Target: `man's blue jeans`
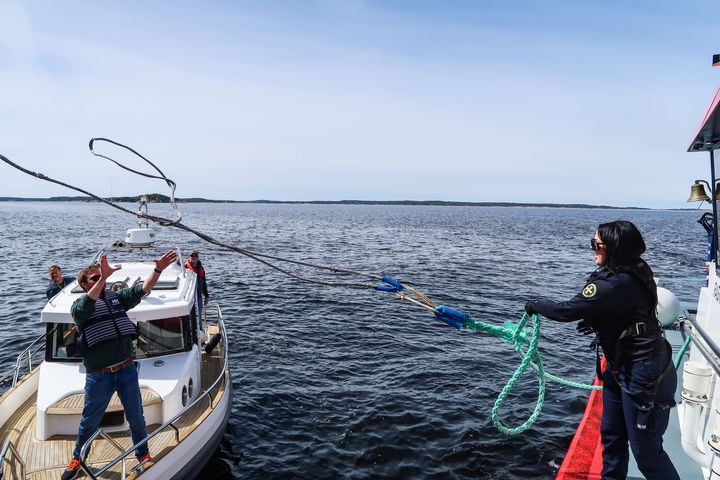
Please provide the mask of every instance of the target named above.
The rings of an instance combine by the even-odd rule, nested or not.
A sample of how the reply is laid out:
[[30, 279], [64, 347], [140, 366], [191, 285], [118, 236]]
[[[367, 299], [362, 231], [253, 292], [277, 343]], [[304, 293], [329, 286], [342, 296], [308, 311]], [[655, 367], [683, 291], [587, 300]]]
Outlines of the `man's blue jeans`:
[[[116, 390], [124, 409], [124, 412], [130, 427], [133, 444], [136, 444], [147, 436], [144, 416], [136, 366], [134, 363], [116, 372], [112, 373], [99, 371], [87, 372], [86, 376], [84, 406], [73, 457], [80, 458], [80, 451], [83, 445], [98, 428], [112, 395]], [[135, 453], [138, 459], [149, 452], [147, 443], [137, 448]]]

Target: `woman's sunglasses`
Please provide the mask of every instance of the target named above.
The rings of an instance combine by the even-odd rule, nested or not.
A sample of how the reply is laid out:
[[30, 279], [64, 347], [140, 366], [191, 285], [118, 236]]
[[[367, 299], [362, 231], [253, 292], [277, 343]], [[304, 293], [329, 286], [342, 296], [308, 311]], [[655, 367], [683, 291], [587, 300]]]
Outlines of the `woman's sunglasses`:
[[592, 238], [590, 242], [591, 248], [594, 252], [598, 252], [599, 251], [601, 246], [605, 246], [605, 243], [599, 242], [596, 241], [595, 238]]

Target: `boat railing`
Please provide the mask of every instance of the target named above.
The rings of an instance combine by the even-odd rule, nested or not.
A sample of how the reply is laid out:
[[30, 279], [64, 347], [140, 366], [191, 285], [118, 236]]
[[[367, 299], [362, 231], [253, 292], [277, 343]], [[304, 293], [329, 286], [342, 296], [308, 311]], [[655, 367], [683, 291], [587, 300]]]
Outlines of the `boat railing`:
[[49, 333], [44, 333], [37, 338], [31, 343], [20, 353], [16, 359], [15, 366], [10, 369], [0, 376], [0, 384], [12, 375], [13, 380], [11, 387], [15, 387], [20, 377], [20, 374], [24, 366], [27, 365], [27, 371], [30, 372], [33, 368], [33, 357], [38, 351], [43, 350], [45, 346], [44, 342], [38, 344], [41, 340], [45, 340], [48, 335], [52, 334], [57, 327], [57, 326]]
[[720, 349], [713, 339], [710, 336], [700, 325], [695, 318], [687, 314], [685, 321], [692, 325], [690, 329], [686, 328], [684, 329], [691, 338], [693, 343], [698, 349], [714, 371], [716, 375], [720, 376], [720, 364], [718, 360], [720, 357]]
[[[102, 429], [98, 429], [88, 440], [86, 443], [91, 443], [99, 436], [101, 436], [110, 442], [111, 445], [115, 447], [119, 452], [123, 453], [124, 451], [123, 447]], [[123, 457], [122, 464], [122, 478], [124, 479], [126, 476], [126, 470], [125, 457]], [[82, 451], [81, 455], [84, 461], [86, 459], [85, 456], [90, 452]], [[86, 468], [82, 468], [85, 472], [85, 473], [89, 474]]]
[[26, 467], [25, 463], [13, 444], [9, 439], [4, 444], [2, 450], [0, 453], [0, 478], [2, 478], [5, 460], [8, 452], [12, 453], [17, 461], [20, 465], [20, 478], [25, 479], [25, 471]]
[[192, 414], [192, 409], [201, 402], [208, 401], [209, 408], [213, 408], [216, 404], [215, 393], [227, 385], [228, 377], [228, 343], [222, 313], [219, 305], [215, 305], [216, 319], [222, 335], [223, 353], [223, 367], [219, 375], [208, 388], [203, 391], [196, 399], [175, 416], [164, 423], [142, 440], [129, 448], [95, 472], [91, 471], [85, 460], [93, 442], [98, 436], [98, 432], [82, 445], [80, 456], [81, 467], [88, 477], [95, 480], [112, 468], [131, 454], [139, 447], [146, 444], [156, 436], [165, 431], [172, 430], [175, 436], [176, 442], [180, 443], [180, 432], [176, 424]]

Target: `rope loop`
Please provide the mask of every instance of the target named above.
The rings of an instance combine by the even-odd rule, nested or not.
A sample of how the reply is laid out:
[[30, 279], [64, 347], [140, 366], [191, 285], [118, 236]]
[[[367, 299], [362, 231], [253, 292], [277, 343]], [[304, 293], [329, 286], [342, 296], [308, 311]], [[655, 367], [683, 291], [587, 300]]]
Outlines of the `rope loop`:
[[[514, 435], [523, 432], [531, 427], [540, 415], [543, 406], [547, 380], [575, 388], [589, 390], [601, 389], [602, 387], [569, 381], [551, 374], [545, 371], [543, 361], [538, 349], [540, 337], [540, 319], [537, 314], [531, 315], [524, 313], [520, 320], [517, 324], [509, 321], [500, 326], [472, 319], [469, 315], [445, 306], [437, 306], [435, 314], [439, 319], [460, 330], [468, 330], [488, 333], [512, 344], [513, 348], [521, 357], [521, 362], [499, 394], [491, 411], [491, 417], [494, 425], [499, 431], [508, 435]], [[512, 390], [525, 372], [529, 366], [538, 376], [538, 388], [537, 398], [533, 411], [526, 421], [515, 427], [506, 426], [500, 419], [500, 410]], [[531, 320], [532, 333], [528, 336], [528, 324]]]

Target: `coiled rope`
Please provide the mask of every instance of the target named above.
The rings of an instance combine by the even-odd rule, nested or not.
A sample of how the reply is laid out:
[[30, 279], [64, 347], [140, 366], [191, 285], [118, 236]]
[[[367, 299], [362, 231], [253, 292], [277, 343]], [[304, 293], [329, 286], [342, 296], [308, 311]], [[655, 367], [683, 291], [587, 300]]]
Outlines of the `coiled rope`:
[[[536, 314], [530, 316], [525, 313], [517, 324], [506, 322], [501, 326], [491, 324], [473, 319], [468, 315], [445, 306], [437, 306], [436, 315], [439, 319], [460, 330], [466, 330], [477, 331], [491, 334], [511, 343], [514, 349], [522, 358], [521, 362], [498, 396], [492, 409], [491, 416], [494, 425], [500, 432], [510, 435], [521, 433], [531, 427], [537, 419], [543, 407], [546, 388], [546, 379], [570, 387], [588, 390], [602, 389], [602, 387], [579, 383], [566, 380], [545, 371], [541, 355], [538, 350], [540, 335], [540, 317]], [[538, 395], [533, 412], [523, 424], [513, 427], [509, 427], [503, 424], [500, 419], [500, 409], [510, 393], [529, 366], [538, 374]], [[528, 340], [527, 322], [532, 319], [532, 334]]]
[[[545, 372], [542, 359], [538, 349], [540, 334], [540, 321], [537, 315], [529, 316], [525, 313], [517, 325], [507, 321], [502, 327], [475, 320], [468, 315], [446, 306], [436, 306], [427, 296], [407, 285], [389, 277], [332, 266], [300, 261], [254, 251], [222, 242], [181, 223], [182, 218], [175, 200], [176, 183], [170, 179], [152, 162], [130, 147], [106, 138], [92, 138], [89, 143], [90, 152], [96, 156], [111, 161], [123, 169], [145, 177], [164, 181], [170, 189], [170, 203], [178, 218], [172, 219], [152, 215], [142, 211], [132, 211], [86, 190], [22, 167], [0, 154], [0, 160], [29, 175], [79, 192], [118, 210], [162, 226], [173, 227], [186, 231], [211, 244], [244, 255], [292, 278], [302, 281], [325, 286], [359, 289], [372, 289], [395, 294], [399, 298], [432, 312], [439, 319], [458, 329], [485, 332], [512, 343], [516, 352], [522, 357], [522, 361], [499, 395], [492, 409], [492, 421], [498, 430], [509, 435], [521, 433], [531, 427], [540, 414], [544, 401], [546, 380], [581, 389], [599, 389], [600, 387], [568, 381]], [[538, 398], [533, 411], [529, 418], [519, 426], [507, 427], [500, 420], [500, 408], [529, 365], [538, 375]], [[149, 174], [132, 169], [108, 156], [94, 152], [94, 142], [104, 142], [125, 149], [148, 163], [159, 175]], [[277, 262], [337, 274], [360, 277], [382, 283], [330, 281], [297, 274], [275, 264]], [[532, 336], [528, 342], [526, 323], [532, 318]]]

